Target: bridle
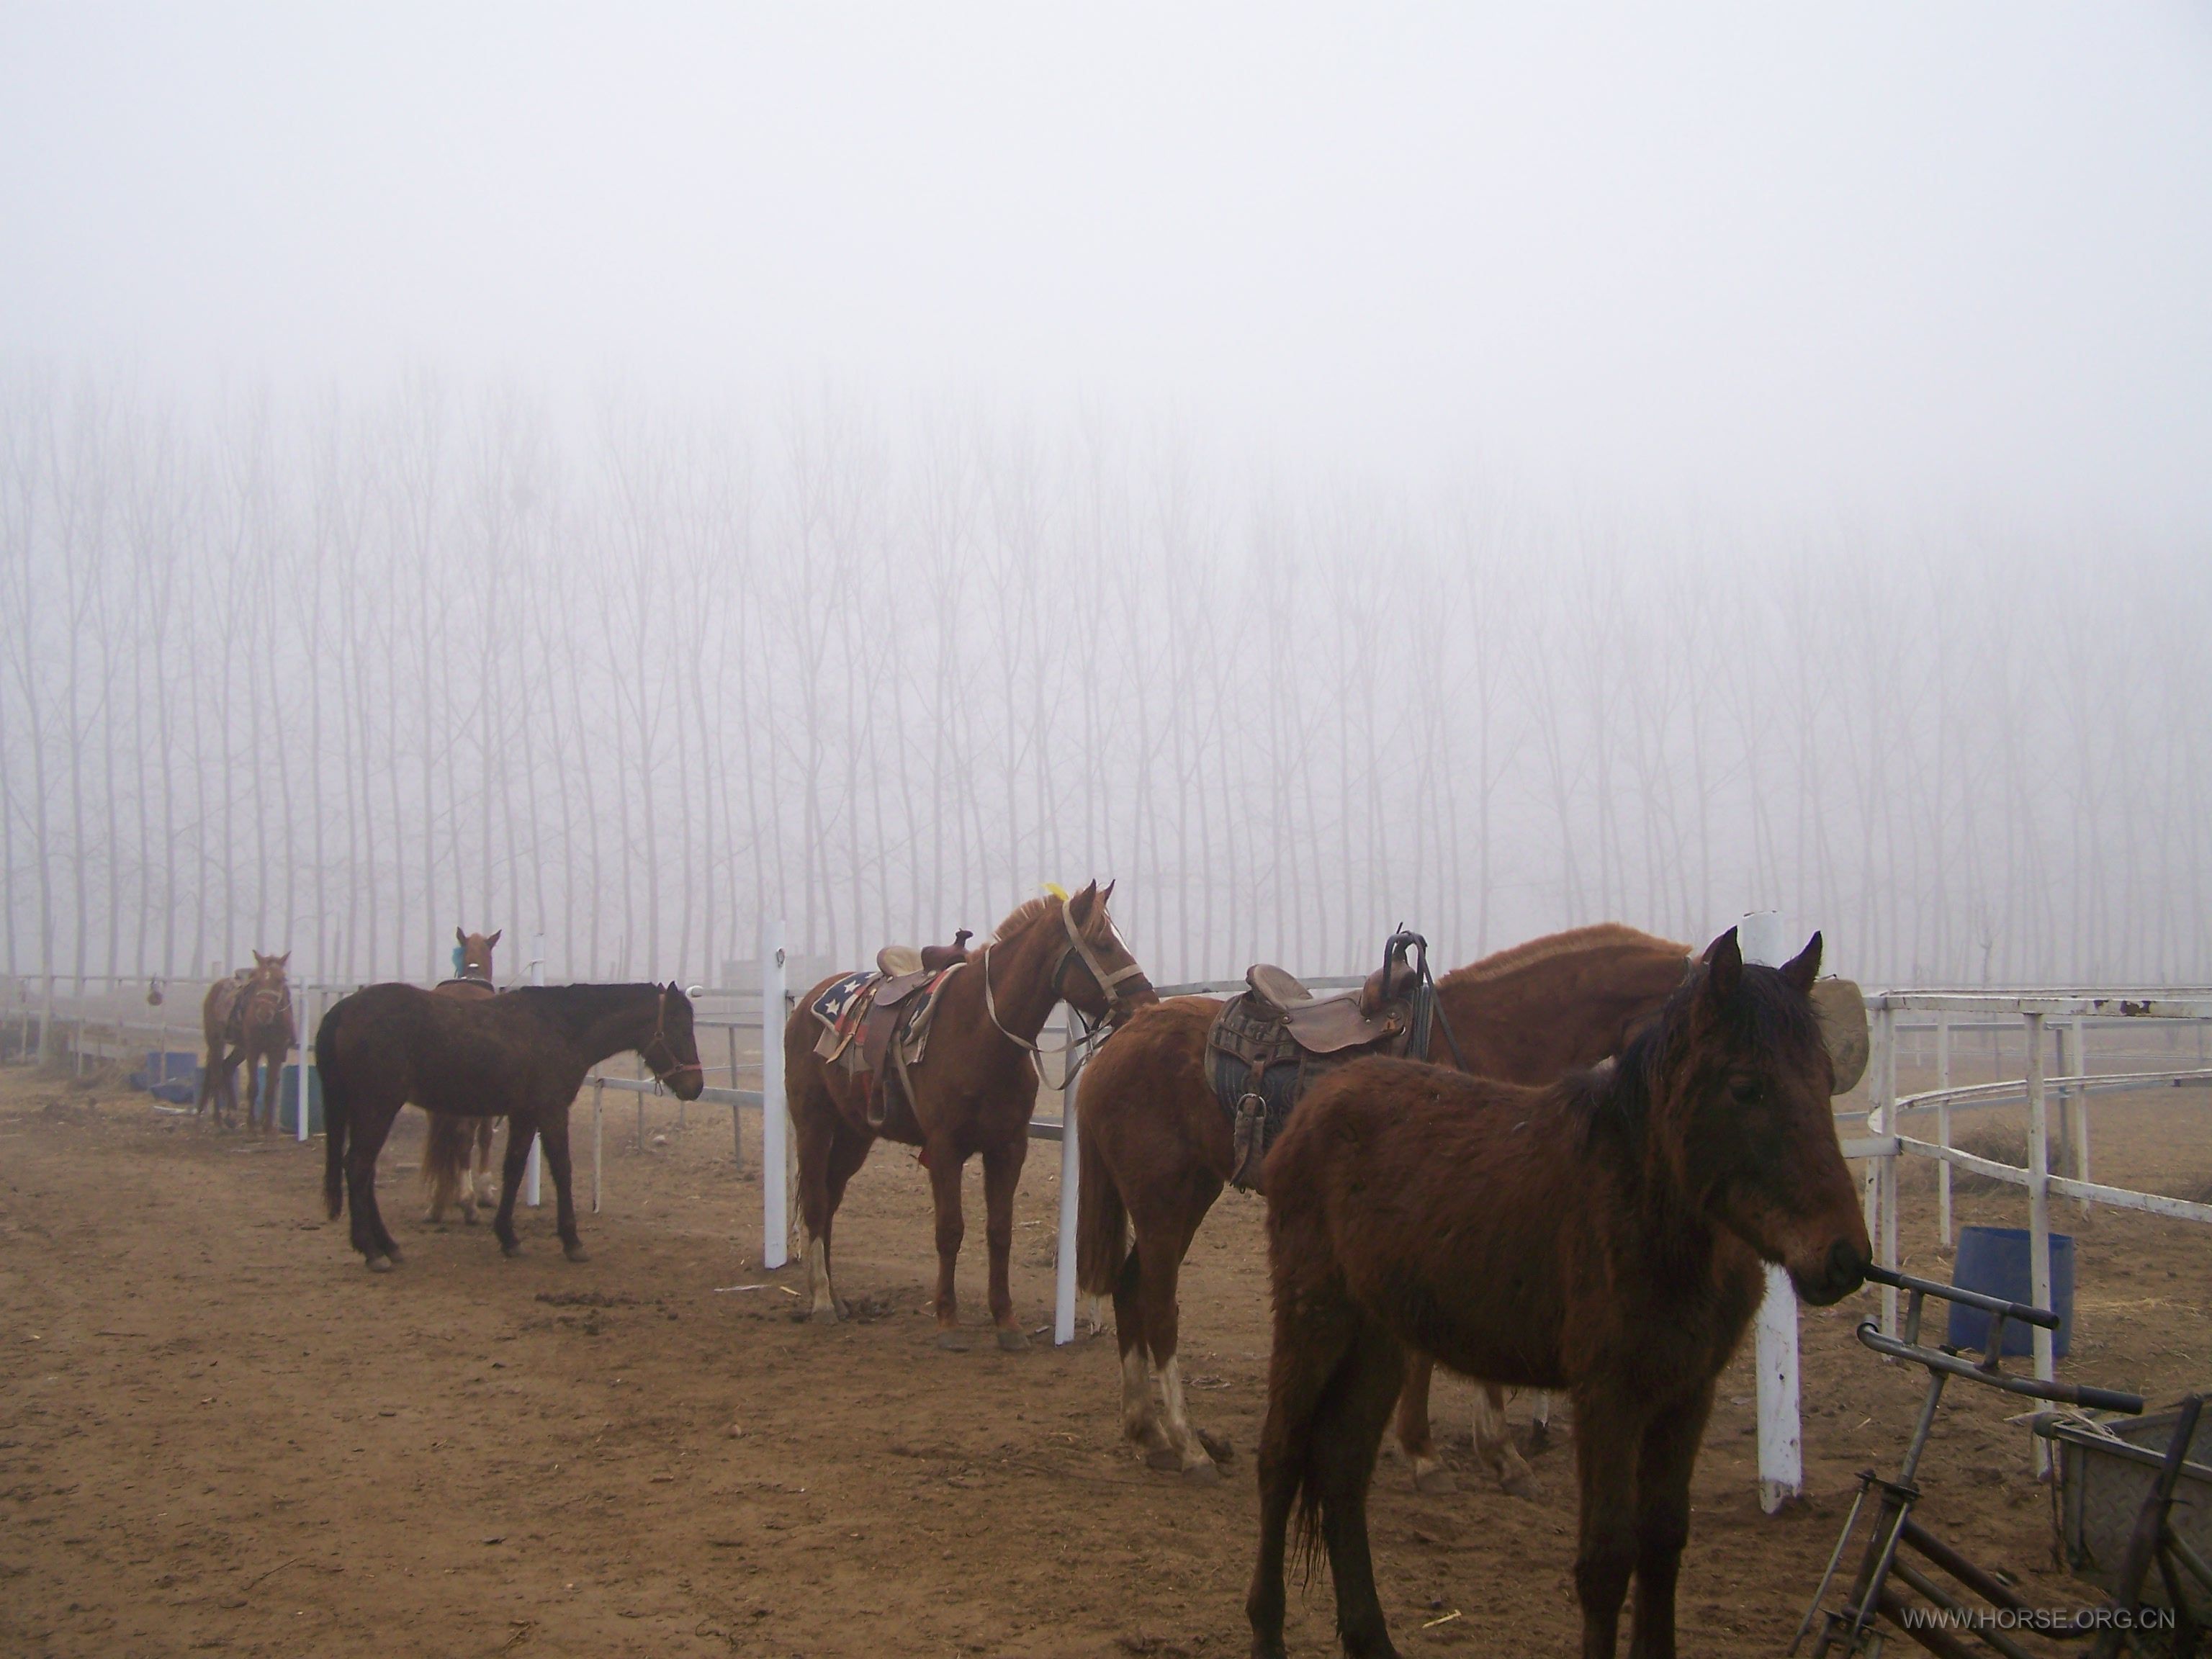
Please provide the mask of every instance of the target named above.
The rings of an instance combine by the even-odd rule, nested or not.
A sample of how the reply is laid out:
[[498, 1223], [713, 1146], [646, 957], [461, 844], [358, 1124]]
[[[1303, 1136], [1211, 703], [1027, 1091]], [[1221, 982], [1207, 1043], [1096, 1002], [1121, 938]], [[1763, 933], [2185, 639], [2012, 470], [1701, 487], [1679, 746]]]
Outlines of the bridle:
[[[1110, 971], [1073, 920], [1071, 901], [1062, 896], [1060, 914], [1069, 941], [1057, 960], [1048, 983], [1055, 1001], [1066, 1002], [1079, 1028], [1055, 1053], [1072, 1056], [1065, 1065], [1063, 1083], [1071, 1081], [1106, 1033], [1117, 1027], [1133, 1012], [1119, 987], [1132, 978], [1144, 979], [1143, 969], [1133, 957], [1122, 967]], [[986, 1011], [994, 1027], [1010, 1042], [1027, 1052], [1042, 1085], [1048, 1085], [1042, 1062], [1046, 1049], [1008, 1030], [997, 1012], [990, 974], [990, 954], [998, 941], [994, 940], [984, 946], [981, 966]], [[1070, 963], [1079, 959], [1109, 1003], [1104, 1017], [1095, 1022], [1066, 996], [1062, 981]]]
[[[681, 1061], [676, 1057], [666, 1031], [667, 990], [657, 991], [657, 1018], [652, 1036], [636, 1050], [655, 1073], [656, 1079], [666, 1085], [672, 1076], [688, 1072], [699, 1073], [703, 1084], [704, 1068], [699, 1061]], [[654, 1059], [653, 1049], [660, 1048], [665, 1065]]]

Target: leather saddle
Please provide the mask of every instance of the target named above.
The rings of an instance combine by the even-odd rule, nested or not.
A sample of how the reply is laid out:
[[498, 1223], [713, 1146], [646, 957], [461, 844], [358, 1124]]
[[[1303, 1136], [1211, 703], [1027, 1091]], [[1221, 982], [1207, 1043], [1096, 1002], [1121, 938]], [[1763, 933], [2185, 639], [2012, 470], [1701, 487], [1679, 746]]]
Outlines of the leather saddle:
[[904, 1087], [907, 1067], [921, 1059], [938, 991], [954, 969], [965, 960], [964, 952], [951, 964], [937, 967], [917, 965], [927, 953], [891, 945], [878, 951], [878, 965], [883, 975], [869, 991], [869, 1004], [844, 1059], [848, 1066], [869, 1078], [866, 1114], [871, 1128], [882, 1128], [888, 1104], [887, 1079], [896, 1073]]
[[1264, 1154], [1299, 1098], [1319, 1076], [1349, 1060], [1370, 1053], [1426, 1060], [1436, 999], [1421, 936], [1401, 928], [1386, 944], [1383, 964], [1356, 991], [1317, 998], [1291, 973], [1270, 964], [1255, 964], [1246, 974], [1247, 990], [1225, 1004], [1206, 1036], [1207, 1071], [1218, 1099], [1231, 1119], [1236, 1160], [1231, 1180], [1242, 1188], [1257, 1188]]

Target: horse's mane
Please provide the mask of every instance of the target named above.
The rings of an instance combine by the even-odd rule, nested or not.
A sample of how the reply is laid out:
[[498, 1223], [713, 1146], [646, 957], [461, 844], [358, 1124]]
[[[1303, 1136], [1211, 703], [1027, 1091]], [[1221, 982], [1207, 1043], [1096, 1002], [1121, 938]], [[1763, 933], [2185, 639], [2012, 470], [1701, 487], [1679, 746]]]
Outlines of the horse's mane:
[[589, 1020], [644, 998], [663, 994], [667, 988], [651, 982], [627, 983], [575, 983], [562, 986], [516, 988], [504, 994], [522, 1000], [526, 1005], [535, 1004], [558, 1017]]
[[[1062, 901], [1053, 894], [1044, 893], [1024, 902], [1009, 913], [994, 931], [994, 940], [1004, 943], [1048, 916], [1056, 921]], [[1095, 902], [1088, 920], [1079, 925], [1086, 938], [1096, 939], [1099, 921], [1105, 910], [1103, 902]]]
[[1449, 972], [1438, 981], [1439, 987], [1486, 981], [1569, 953], [1609, 949], [1637, 949], [1688, 957], [1695, 954], [1693, 947], [1670, 941], [1618, 922], [1604, 922], [1571, 929], [1515, 945]]
[[[1641, 1140], [1663, 1071], [1687, 1036], [1687, 1012], [1695, 998], [1704, 994], [1711, 969], [1698, 959], [1656, 1013], [1626, 1042], [1619, 1055], [1562, 1079], [1559, 1088], [1568, 1107], [1583, 1115], [1587, 1128], [1615, 1127], [1632, 1140]], [[1763, 1040], [1810, 1036], [1816, 1043], [1824, 1040], [1808, 999], [1798, 1008], [1782, 994], [1778, 974], [1748, 964], [1742, 969], [1745, 994], [1729, 1006], [1738, 1020], [1747, 1020], [1753, 1036]]]

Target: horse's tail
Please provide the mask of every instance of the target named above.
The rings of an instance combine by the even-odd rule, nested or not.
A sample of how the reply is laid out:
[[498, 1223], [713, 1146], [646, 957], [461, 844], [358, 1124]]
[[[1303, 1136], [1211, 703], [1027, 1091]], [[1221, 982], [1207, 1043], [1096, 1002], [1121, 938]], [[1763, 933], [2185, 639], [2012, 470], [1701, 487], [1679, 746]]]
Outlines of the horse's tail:
[[1111, 1296], [1124, 1267], [1127, 1254], [1127, 1220], [1125, 1203], [1095, 1136], [1081, 1136], [1079, 1140], [1078, 1281], [1082, 1291], [1093, 1297]]
[[477, 1121], [431, 1112], [424, 1146], [422, 1178], [431, 1214], [436, 1216], [458, 1198], [469, 1172]]
[[334, 1005], [319, 1023], [314, 1041], [315, 1061], [321, 1079], [325, 1133], [325, 1161], [324, 1188], [328, 1216], [335, 1221], [343, 1212], [344, 1198], [344, 1162], [349, 1142], [349, 1116], [342, 1067], [334, 1066], [336, 1056], [336, 1024], [343, 1003]]

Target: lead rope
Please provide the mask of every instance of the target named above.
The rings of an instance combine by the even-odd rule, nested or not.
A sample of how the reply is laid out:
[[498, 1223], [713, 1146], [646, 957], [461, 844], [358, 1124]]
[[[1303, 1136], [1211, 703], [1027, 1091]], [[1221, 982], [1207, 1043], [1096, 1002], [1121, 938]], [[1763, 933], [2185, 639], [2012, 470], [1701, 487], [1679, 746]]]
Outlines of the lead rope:
[[984, 947], [982, 967], [984, 997], [988, 1014], [993, 1024], [1004, 1036], [1027, 1053], [1041, 1087], [1049, 1086], [1042, 1062], [1043, 1049], [1036, 1042], [1022, 1038], [1006, 1027], [997, 1012], [990, 975], [991, 951], [996, 944], [994, 940]]

